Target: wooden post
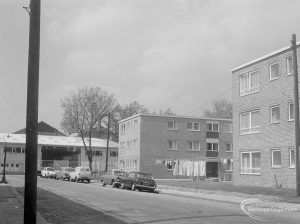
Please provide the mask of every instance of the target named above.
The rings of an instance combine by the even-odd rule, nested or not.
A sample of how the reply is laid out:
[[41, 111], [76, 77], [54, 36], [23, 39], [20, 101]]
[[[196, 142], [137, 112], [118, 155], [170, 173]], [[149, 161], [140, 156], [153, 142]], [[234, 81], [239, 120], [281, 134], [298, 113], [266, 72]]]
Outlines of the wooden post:
[[30, 0], [30, 17], [29, 40], [28, 74], [27, 87], [27, 104], [26, 127], [26, 136], [25, 159], [25, 181], [24, 204], [24, 224], [36, 224], [37, 179], [37, 150], [38, 141], [37, 143], [38, 125], [38, 104], [39, 70], [39, 62], [40, 40], [40, 18], [41, 0]]
[[297, 51], [296, 36], [297, 35], [293, 34], [291, 44], [292, 42], [293, 58], [294, 78], [294, 100], [295, 120], [295, 142], [296, 162], [296, 188], [297, 196], [300, 196], [300, 182], [299, 153], [299, 132], [300, 134], [299, 127], [299, 103], [298, 84], [298, 74], [297, 55]]

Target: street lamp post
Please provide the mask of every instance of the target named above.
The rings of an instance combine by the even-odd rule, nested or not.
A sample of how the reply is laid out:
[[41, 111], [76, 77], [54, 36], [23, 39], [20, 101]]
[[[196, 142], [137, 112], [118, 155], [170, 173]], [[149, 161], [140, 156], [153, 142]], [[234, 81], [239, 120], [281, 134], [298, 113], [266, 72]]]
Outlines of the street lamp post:
[[6, 154], [7, 156], [6, 147], [6, 142], [5, 137], [9, 137], [9, 135], [3, 137], [4, 143], [4, 165], [3, 170], [1, 183], [3, 183], [7, 184], [6, 178], [5, 174], [6, 176]]

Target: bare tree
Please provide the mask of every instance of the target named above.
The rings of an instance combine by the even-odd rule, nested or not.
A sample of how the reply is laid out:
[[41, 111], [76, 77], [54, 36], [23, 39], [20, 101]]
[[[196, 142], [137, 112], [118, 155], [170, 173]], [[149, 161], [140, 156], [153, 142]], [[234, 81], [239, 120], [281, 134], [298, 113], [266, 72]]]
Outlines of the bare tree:
[[203, 111], [204, 116], [206, 117], [213, 118], [218, 118], [231, 119], [232, 117], [233, 108], [232, 107], [232, 103], [229, 101], [225, 99], [219, 99], [221, 100], [214, 101], [212, 104], [212, 108], [211, 110], [207, 109]]
[[87, 155], [89, 162], [90, 169], [92, 170], [93, 155], [92, 150], [92, 137], [97, 125], [101, 124], [101, 120], [110, 113], [116, 104], [116, 101], [113, 95], [109, 95], [106, 91], [104, 91], [99, 87], [93, 87], [89, 88], [85, 87], [86, 88], [79, 88], [76, 93], [74, 92], [68, 97], [62, 100], [63, 118], [61, 124], [62, 129], [68, 133], [77, 133], [80, 137], [83, 143], [85, 151]]

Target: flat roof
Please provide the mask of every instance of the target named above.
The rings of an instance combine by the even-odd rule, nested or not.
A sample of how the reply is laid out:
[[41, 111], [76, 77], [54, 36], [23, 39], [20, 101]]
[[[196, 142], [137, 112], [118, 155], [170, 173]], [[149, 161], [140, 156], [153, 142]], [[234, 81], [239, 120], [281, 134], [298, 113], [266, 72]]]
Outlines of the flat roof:
[[[268, 58], [284, 52], [290, 50], [291, 50], [291, 46], [288, 46], [284, 47], [278, 50], [272, 52], [256, 59], [250, 61], [246, 63], [236, 67], [232, 69], [231, 68], [231, 72], [234, 72], [238, 70], [253, 64], [266, 59]], [[300, 41], [296, 43], [298, 48], [300, 44]]]
[[[38, 135], [38, 145], [59, 146], [85, 147], [80, 137], [58, 136]], [[16, 134], [0, 133], [0, 143], [21, 144], [25, 144], [26, 142], [26, 134]], [[107, 145], [107, 139], [92, 138], [92, 147], [106, 147]], [[113, 141], [109, 141], [109, 147], [112, 148], [118, 148], [118, 143]]]
[[213, 118], [207, 118], [199, 117], [189, 116], [173, 115], [168, 115], [152, 114], [137, 114], [135, 115], [134, 115], [130, 117], [120, 120], [119, 123], [135, 118], [135, 117], [144, 116], [160, 117], [171, 118], [178, 118], [191, 119], [208, 120], [225, 121], [232, 121], [232, 119]]

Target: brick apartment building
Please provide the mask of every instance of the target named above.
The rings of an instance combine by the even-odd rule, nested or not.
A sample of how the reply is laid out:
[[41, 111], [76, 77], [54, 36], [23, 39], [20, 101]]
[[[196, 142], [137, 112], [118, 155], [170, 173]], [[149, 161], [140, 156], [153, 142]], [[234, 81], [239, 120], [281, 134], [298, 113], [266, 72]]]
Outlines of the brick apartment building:
[[295, 145], [293, 91], [293, 75], [292, 52], [289, 47], [286, 47], [232, 69], [233, 103], [233, 147], [234, 167], [233, 184], [238, 185], [270, 186], [273, 187], [280, 186], [284, 187], [295, 188]]
[[230, 179], [232, 171], [232, 120], [222, 119], [208, 119], [192, 117], [171, 116], [161, 115], [152, 115], [138, 114], [120, 121], [119, 124], [119, 168], [128, 171], [132, 170], [152, 173], [155, 178], [168, 178], [178, 176], [208, 177], [225, 179]]

